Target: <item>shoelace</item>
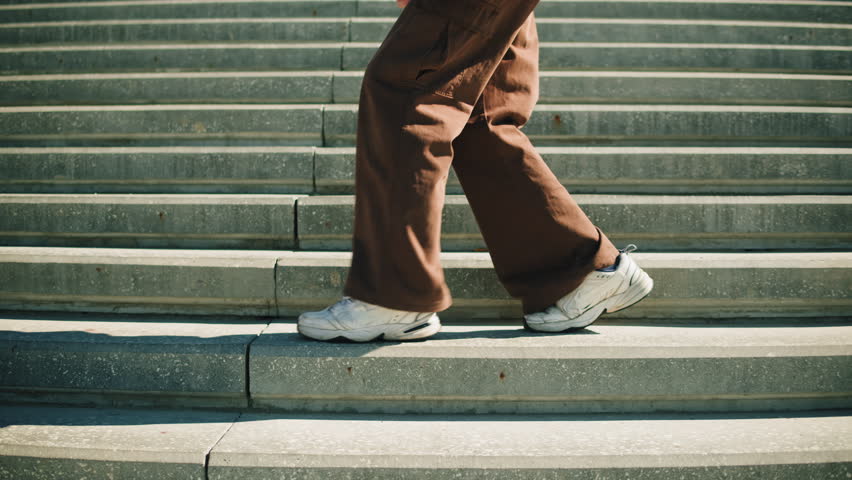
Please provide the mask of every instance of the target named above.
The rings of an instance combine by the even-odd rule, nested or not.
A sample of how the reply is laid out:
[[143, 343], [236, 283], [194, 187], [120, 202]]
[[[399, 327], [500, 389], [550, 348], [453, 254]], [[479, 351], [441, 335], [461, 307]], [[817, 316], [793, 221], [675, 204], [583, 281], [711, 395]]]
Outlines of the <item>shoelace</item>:
[[630, 244], [628, 245], [619, 251], [622, 253], [628, 254], [630, 253], [637, 250], [639, 248], [634, 244]]

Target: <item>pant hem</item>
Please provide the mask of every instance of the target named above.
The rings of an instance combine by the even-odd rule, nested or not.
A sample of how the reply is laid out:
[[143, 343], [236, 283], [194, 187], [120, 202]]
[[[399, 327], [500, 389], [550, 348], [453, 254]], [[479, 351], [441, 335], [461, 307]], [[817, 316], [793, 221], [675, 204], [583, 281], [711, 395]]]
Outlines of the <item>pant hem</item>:
[[355, 299], [386, 308], [403, 311], [424, 313], [431, 312], [439, 312], [445, 310], [450, 307], [452, 303], [452, 299], [448, 299], [427, 303], [410, 303], [389, 301], [359, 292], [353, 289], [345, 289], [343, 294]]

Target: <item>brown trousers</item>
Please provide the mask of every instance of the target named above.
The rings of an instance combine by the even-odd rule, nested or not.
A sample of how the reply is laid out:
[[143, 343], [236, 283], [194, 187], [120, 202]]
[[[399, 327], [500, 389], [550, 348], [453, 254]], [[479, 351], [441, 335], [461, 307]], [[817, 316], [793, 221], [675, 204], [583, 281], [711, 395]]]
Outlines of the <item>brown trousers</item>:
[[538, 96], [538, 39], [532, 11], [538, 0], [413, 0], [400, 16], [366, 70], [361, 92], [356, 149], [356, 199], [352, 265], [343, 294], [374, 304], [406, 311], [434, 312], [446, 309], [452, 303], [440, 262], [440, 227], [449, 167], [453, 166], [473, 211], [501, 282], [512, 296], [522, 300], [525, 314], [542, 310], [579, 285], [588, 272], [612, 264], [619, 253], [602, 232], [593, 225], [544, 162], [520, 128], [528, 121]]

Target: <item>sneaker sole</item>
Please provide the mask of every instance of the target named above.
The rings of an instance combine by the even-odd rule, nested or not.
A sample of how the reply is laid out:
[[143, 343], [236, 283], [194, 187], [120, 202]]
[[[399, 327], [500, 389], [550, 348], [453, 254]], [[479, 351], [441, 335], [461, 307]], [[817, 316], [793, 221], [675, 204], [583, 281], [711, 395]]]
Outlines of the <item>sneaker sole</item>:
[[432, 336], [439, 332], [442, 326], [436, 314], [427, 320], [412, 324], [400, 324], [382, 325], [353, 330], [327, 330], [297, 325], [297, 330], [301, 335], [315, 340], [326, 341], [338, 341], [342, 340], [360, 343], [375, 341], [382, 339], [386, 341], [406, 341], [421, 340]]
[[621, 294], [609, 297], [574, 319], [560, 322], [550, 322], [539, 327], [530, 326], [524, 319], [524, 328], [534, 331], [553, 333], [563, 332], [585, 328], [595, 322], [601, 315], [626, 309], [638, 303], [649, 295], [653, 288], [653, 280], [643, 270], [640, 279], [627, 290]]

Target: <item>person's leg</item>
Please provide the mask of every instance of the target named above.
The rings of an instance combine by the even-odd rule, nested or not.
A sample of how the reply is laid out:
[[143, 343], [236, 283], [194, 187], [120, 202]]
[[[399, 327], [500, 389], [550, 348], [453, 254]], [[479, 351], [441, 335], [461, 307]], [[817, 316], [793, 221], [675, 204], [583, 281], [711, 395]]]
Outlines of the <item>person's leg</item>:
[[438, 331], [437, 317], [417, 314], [444, 310], [452, 303], [440, 263], [440, 226], [447, 176], [453, 156], [452, 141], [462, 132], [483, 89], [503, 58], [522, 23], [529, 17], [538, 0], [414, 0], [402, 13], [365, 72], [360, 99], [356, 153], [356, 198], [352, 264], [343, 293], [349, 297], [322, 311], [304, 313], [299, 319], [299, 331], [313, 338], [328, 339], [340, 336], [361, 341], [380, 334], [395, 341], [422, 338]]
[[[628, 259], [624, 259], [604, 234], [596, 228], [560, 183], [520, 129], [529, 119], [538, 96], [538, 46], [535, 22], [532, 16], [519, 31], [510, 48], [481, 95], [467, 126], [454, 143], [455, 156], [453, 165], [473, 210], [499, 278], [511, 295], [522, 300], [527, 326], [554, 331], [588, 325], [604, 311], [625, 308], [647, 294], [652, 284], [646, 274]], [[590, 275], [594, 270], [612, 266], [618, 261], [620, 268]], [[623, 286], [618, 282], [629, 269], [631, 276]], [[575, 306], [578, 301], [590, 301], [589, 305]]]
[[344, 293], [354, 298], [393, 309], [422, 312], [446, 310], [451, 301], [440, 263], [440, 227], [447, 175], [453, 158], [452, 142], [462, 131], [482, 90], [503, 57], [516, 33], [537, 2], [516, 0], [489, 1], [479, 0], [416, 0], [407, 7], [365, 72], [360, 102], [356, 157], [356, 200], [352, 263]]
[[612, 265], [619, 253], [608, 239], [596, 228], [553, 174], [521, 129], [530, 116], [538, 96], [538, 44], [535, 19], [531, 16], [518, 33], [500, 65], [485, 88], [469, 124], [454, 142], [455, 156], [453, 165], [479, 225], [499, 278], [511, 295], [521, 299], [525, 313], [541, 311], [578, 286], [592, 270]]

